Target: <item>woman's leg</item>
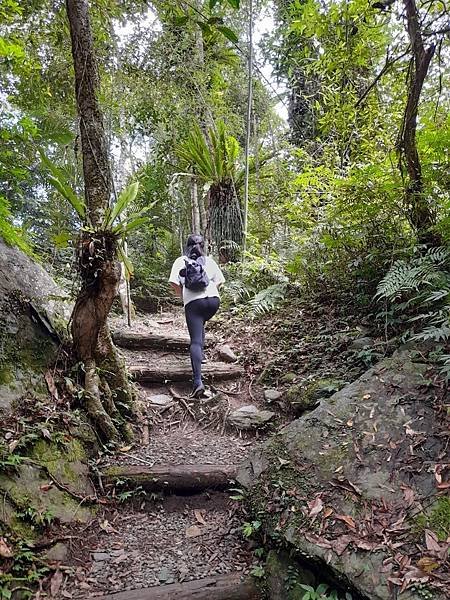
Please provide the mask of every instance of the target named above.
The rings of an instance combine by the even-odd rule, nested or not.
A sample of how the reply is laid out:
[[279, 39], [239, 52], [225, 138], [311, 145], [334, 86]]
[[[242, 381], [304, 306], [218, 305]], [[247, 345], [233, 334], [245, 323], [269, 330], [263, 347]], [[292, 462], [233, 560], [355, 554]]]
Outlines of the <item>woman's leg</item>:
[[201, 366], [203, 355], [203, 348], [205, 315], [207, 308], [204, 301], [209, 300], [205, 298], [192, 301], [186, 305], [185, 310], [186, 320], [191, 342], [190, 345], [190, 353], [193, 376], [193, 385], [194, 389], [202, 385], [201, 370]]

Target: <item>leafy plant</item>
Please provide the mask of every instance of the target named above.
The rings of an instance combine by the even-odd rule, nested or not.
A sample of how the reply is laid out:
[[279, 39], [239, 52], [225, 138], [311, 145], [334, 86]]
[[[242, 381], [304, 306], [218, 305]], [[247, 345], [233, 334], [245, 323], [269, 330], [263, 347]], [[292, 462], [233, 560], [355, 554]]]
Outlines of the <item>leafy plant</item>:
[[409, 336], [414, 340], [445, 342], [450, 338], [450, 272], [449, 268], [450, 252], [446, 247], [429, 248], [424, 254], [414, 257], [408, 261], [397, 261], [379, 283], [376, 298], [388, 300], [397, 314], [401, 316], [402, 320], [410, 324], [408, 331]]
[[[305, 592], [301, 600], [339, 600], [339, 596], [337, 591], [331, 590], [327, 584], [321, 583], [317, 588], [304, 584], [298, 584]], [[352, 600], [352, 595], [348, 592], [344, 595], [345, 600]]]
[[256, 520], [255, 521], [249, 522], [244, 522], [242, 526], [242, 531], [244, 536], [248, 538], [255, 534], [260, 528], [261, 526], [261, 522]]
[[94, 232], [109, 233], [119, 240], [117, 252], [119, 258], [124, 264], [129, 273], [133, 273], [133, 268], [124, 249], [124, 238], [133, 231], [150, 222], [148, 212], [154, 206], [155, 202], [134, 213], [126, 214], [126, 212], [132, 205], [137, 196], [139, 189], [139, 182], [133, 182], [123, 189], [118, 196], [115, 203], [105, 211], [101, 224], [95, 230], [87, 217], [87, 209], [85, 201], [77, 195], [70, 184], [68, 174], [62, 169], [58, 167], [47, 157], [43, 151], [39, 150], [42, 162], [49, 172], [48, 180], [55, 188], [70, 204], [77, 214], [81, 221], [86, 222], [85, 230]]

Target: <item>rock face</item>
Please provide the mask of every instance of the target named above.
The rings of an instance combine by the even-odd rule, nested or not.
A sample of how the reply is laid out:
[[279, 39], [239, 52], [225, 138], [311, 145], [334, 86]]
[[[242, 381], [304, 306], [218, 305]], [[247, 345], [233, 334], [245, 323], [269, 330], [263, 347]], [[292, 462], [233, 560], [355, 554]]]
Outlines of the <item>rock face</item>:
[[305, 383], [292, 384], [287, 390], [285, 394], [285, 400], [286, 408], [292, 410], [295, 414], [299, 415], [306, 411], [315, 407], [321, 399], [328, 397], [343, 387], [344, 383], [340, 380], [319, 379], [315, 381], [308, 381]]
[[264, 425], [272, 419], [276, 415], [273, 412], [259, 409], [253, 405], [247, 405], [233, 411], [228, 417], [228, 422], [239, 429], [247, 430], [248, 429], [256, 429]]
[[[433, 388], [428, 387], [428, 365], [414, 362], [414, 351], [403, 350], [382, 361], [356, 381], [322, 402], [315, 410], [291, 423], [251, 456], [238, 473], [238, 481], [249, 490], [248, 499], [249, 509], [261, 520], [266, 534], [279, 543], [280, 539], [300, 557], [331, 579], [370, 600], [389, 600], [392, 588], [421, 577], [424, 583], [440, 582], [420, 569], [421, 547], [427, 557], [434, 548], [436, 563], [440, 564], [437, 547], [445, 554], [444, 541], [448, 535], [450, 509], [446, 512], [435, 475], [436, 465], [441, 464], [445, 449], [443, 416], [435, 409]], [[408, 587], [401, 595], [404, 600], [420, 599], [419, 593]], [[444, 598], [446, 593], [434, 588], [433, 599]], [[430, 534], [437, 544], [430, 543]]]
[[70, 302], [66, 295], [51, 278], [43, 268], [18, 249], [6, 245], [0, 237], [0, 411], [9, 409], [12, 402], [30, 391], [35, 395], [46, 394], [44, 375], [47, 365], [54, 360], [59, 344], [59, 338], [65, 334], [65, 328], [70, 312]]

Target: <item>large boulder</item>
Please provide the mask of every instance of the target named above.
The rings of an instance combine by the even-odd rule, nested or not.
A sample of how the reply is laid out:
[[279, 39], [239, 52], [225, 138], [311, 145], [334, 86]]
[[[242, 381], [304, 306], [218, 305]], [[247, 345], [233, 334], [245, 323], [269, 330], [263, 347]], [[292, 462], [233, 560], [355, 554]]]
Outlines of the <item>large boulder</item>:
[[0, 237], [0, 410], [8, 410], [13, 402], [29, 392], [37, 396], [46, 394], [46, 386], [44, 376], [46, 369], [56, 357], [61, 339], [67, 334], [66, 327], [70, 313], [70, 302], [66, 293], [57, 285], [44, 268], [17, 248], [7, 246]]
[[438, 409], [439, 387], [434, 387], [428, 364], [414, 361], [415, 351], [403, 350], [382, 361], [354, 382], [324, 401], [313, 411], [289, 424], [250, 457], [240, 470], [237, 480], [249, 491], [247, 495], [249, 508], [262, 523], [266, 535], [278, 544], [282, 542], [327, 579], [372, 600], [389, 600], [393, 591], [406, 587], [401, 596], [403, 600], [421, 599], [413, 583], [433, 587], [432, 593], [435, 600], [445, 597], [444, 586], [450, 586], [450, 578], [443, 567], [450, 524], [450, 503], [444, 498], [446, 442], [443, 412]]

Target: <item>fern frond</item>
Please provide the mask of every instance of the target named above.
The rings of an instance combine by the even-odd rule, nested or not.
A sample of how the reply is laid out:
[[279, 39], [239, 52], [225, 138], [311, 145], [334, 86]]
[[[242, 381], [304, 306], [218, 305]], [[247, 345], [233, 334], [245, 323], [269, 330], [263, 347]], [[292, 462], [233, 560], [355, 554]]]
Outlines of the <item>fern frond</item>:
[[285, 283], [276, 283], [262, 290], [253, 297], [248, 303], [251, 308], [251, 313], [255, 316], [260, 316], [274, 309], [280, 302], [284, 300], [287, 287]]

